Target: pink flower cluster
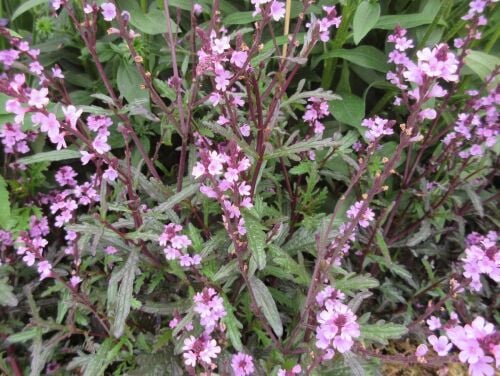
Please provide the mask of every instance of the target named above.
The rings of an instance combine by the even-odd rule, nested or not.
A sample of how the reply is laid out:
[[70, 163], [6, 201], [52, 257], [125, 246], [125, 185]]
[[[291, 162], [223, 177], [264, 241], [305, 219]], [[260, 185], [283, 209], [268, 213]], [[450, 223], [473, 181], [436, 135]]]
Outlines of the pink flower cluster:
[[378, 116], [374, 116], [376, 117], [365, 119], [363, 120], [361, 125], [369, 129], [365, 133], [366, 140], [367, 138], [371, 143], [377, 140], [385, 135], [393, 135], [393, 127], [396, 121], [384, 119]]
[[237, 352], [239, 353], [233, 355], [231, 361], [231, 367], [235, 376], [245, 376], [252, 375], [255, 369], [252, 356], [241, 352]]
[[190, 239], [185, 235], [181, 235], [178, 233], [182, 231], [182, 225], [171, 223], [164, 226], [164, 230], [159, 239], [159, 244], [164, 247], [164, 253], [167, 260], [179, 260], [180, 265], [184, 267], [189, 267], [201, 264], [201, 256], [197, 254], [191, 256], [185, 251], [191, 244]]
[[42, 217], [39, 219], [35, 216], [31, 216], [29, 225], [30, 231], [21, 231], [15, 242], [16, 253], [21, 256], [23, 261], [29, 266], [33, 266], [37, 261], [37, 270], [40, 275], [40, 281], [52, 275], [52, 266], [48, 260], [46, 260], [43, 254], [48, 242], [45, 238], [50, 232], [47, 217]]
[[316, 23], [307, 23], [306, 26], [309, 29], [318, 25], [319, 34], [321, 42], [326, 42], [330, 40], [330, 32], [332, 27], [339, 28], [342, 20], [342, 16], [337, 16], [337, 11], [335, 6], [323, 6], [323, 11], [326, 11], [326, 16], [322, 18]]
[[315, 134], [322, 134], [325, 128], [323, 124], [320, 120], [330, 115], [329, 107], [327, 101], [321, 98], [315, 97], [311, 97], [308, 99], [308, 103], [306, 107], [306, 111], [303, 116], [303, 120], [312, 128]]
[[218, 150], [210, 150], [211, 141], [198, 135], [197, 145], [201, 148], [199, 152], [199, 157], [200, 161], [196, 163], [192, 171], [192, 175], [196, 178], [201, 178], [204, 182], [200, 188], [201, 193], [220, 202], [224, 213], [223, 218], [226, 229], [230, 228], [229, 221], [234, 222], [237, 234], [243, 235], [247, 232], [244, 226], [244, 220], [241, 214], [241, 208], [251, 208], [253, 205], [250, 195], [251, 188], [246, 179], [245, 173], [250, 167], [251, 163], [236, 143], [232, 141], [226, 144], [220, 144]]
[[220, 321], [226, 314], [222, 299], [213, 288], [204, 288], [202, 292], [197, 293], [193, 298], [194, 304], [193, 310], [200, 316], [200, 324], [203, 328], [202, 334], [198, 337], [191, 335], [184, 340], [183, 353], [184, 362], [187, 367], [195, 368], [197, 364], [213, 369], [217, 366], [211, 362], [216, 358], [221, 351], [220, 347], [212, 336], [215, 330], [224, 331], [224, 327], [220, 325]]
[[498, 243], [500, 239], [496, 232], [491, 231], [485, 236], [481, 235], [475, 232], [468, 235], [467, 240], [467, 247], [465, 250], [465, 257], [461, 259], [463, 263], [463, 276], [471, 280], [470, 287], [475, 291], [480, 291], [482, 287], [481, 279], [481, 275], [487, 276], [497, 283], [500, 282], [500, 247]]
[[476, 91], [470, 91], [467, 93], [470, 97], [467, 106], [470, 112], [468, 113], [463, 112], [458, 115], [453, 131], [448, 133], [443, 139], [443, 143], [454, 150], [458, 151], [458, 155], [462, 158], [477, 157], [484, 155], [485, 151], [491, 148], [495, 145], [497, 138], [500, 134], [500, 126], [498, 120], [498, 107], [500, 104], [500, 94], [495, 89], [482, 96]]
[[316, 301], [320, 309], [316, 317], [318, 324], [316, 328], [316, 346], [320, 349], [324, 350], [323, 360], [327, 360], [332, 359], [335, 354], [335, 350], [340, 353], [344, 353], [350, 350], [354, 343], [354, 339], [360, 336], [359, 324], [355, 321], [358, 319], [348, 306], [343, 303], [345, 297], [344, 294], [328, 286], [316, 296]]
[[[442, 326], [438, 318], [434, 318], [429, 326], [429, 330], [436, 330], [441, 329], [443, 332], [439, 337], [433, 334], [428, 337], [428, 341], [438, 356], [446, 356], [456, 347], [459, 352], [458, 359], [464, 364], [468, 365], [470, 375], [475, 376], [493, 376], [500, 365], [500, 334], [495, 330], [494, 325], [486, 321], [483, 317], [479, 316], [474, 319], [471, 324], [460, 325], [457, 315], [453, 314], [451, 320]], [[428, 350], [426, 344], [421, 344], [417, 352], [417, 356], [424, 357]]]
[[86, 206], [100, 201], [100, 197], [95, 188], [95, 175], [91, 180], [80, 185], [79, 186], [74, 178], [77, 175], [73, 168], [69, 166], [62, 166], [56, 174], [56, 180], [61, 187], [68, 186], [68, 188], [56, 193], [52, 196], [48, 198], [50, 203], [50, 208], [51, 214], [56, 215], [55, 220], [55, 226], [60, 227], [71, 221], [79, 206], [79, 205]]
[[[364, 227], [362, 228], [367, 228], [372, 221], [373, 221], [375, 217], [375, 214], [368, 206], [361, 215], [359, 219], [359, 226]], [[346, 213], [348, 218], [352, 220], [356, 218], [359, 214], [362, 207], [364, 203], [363, 201], [358, 201], [352, 205], [351, 206]]]
[[[255, 6], [255, 10], [253, 13], [254, 18], [257, 14], [261, 14], [264, 10], [264, 15], [268, 17], [272, 17], [274, 21], [278, 21], [285, 17], [285, 3], [280, 1], [274, 0], [251, 0], [251, 3]], [[270, 3], [270, 5], [266, 6], [265, 5]]]
[[[397, 26], [393, 34], [388, 37], [388, 42], [394, 43], [395, 49], [389, 53], [389, 62], [396, 64], [396, 71], [389, 71], [386, 78], [393, 84], [403, 91], [403, 99], [407, 106], [410, 106], [410, 100], [415, 101], [421, 107], [432, 98], [444, 97], [448, 92], [438, 82], [439, 79], [447, 82], [454, 82], [458, 81], [458, 69], [459, 63], [455, 55], [450, 52], [447, 44], [440, 44], [433, 48], [425, 48], [417, 52], [417, 63], [413, 62], [406, 53], [406, 50], [414, 47], [413, 40], [406, 37], [407, 30]], [[419, 120], [433, 119], [437, 116], [436, 111], [432, 108], [424, 108], [419, 115]], [[402, 99], [397, 97], [394, 104], [399, 105]]]
[[215, 328], [219, 322], [219, 320], [226, 316], [226, 312], [223, 304], [223, 300], [213, 288], [204, 288], [202, 292], [197, 293], [194, 297], [194, 311], [200, 315], [200, 324], [204, 327], [205, 333], [210, 334]]
[[28, 144], [28, 142], [32, 142], [36, 139], [37, 133], [33, 131], [23, 132], [20, 124], [15, 123], [13, 124], [9, 123], [5, 123], [1, 129], [0, 127], [0, 138], [2, 139], [2, 143], [4, 147], [4, 152], [7, 154], [12, 154], [17, 153], [24, 154], [30, 151]]

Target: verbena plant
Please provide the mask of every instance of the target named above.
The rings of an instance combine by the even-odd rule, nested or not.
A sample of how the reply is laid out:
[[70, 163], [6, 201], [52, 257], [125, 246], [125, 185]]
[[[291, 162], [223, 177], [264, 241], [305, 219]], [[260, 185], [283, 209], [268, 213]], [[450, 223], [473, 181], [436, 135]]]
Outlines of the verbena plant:
[[500, 362], [500, 334], [496, 331], [500, 269], [496, 178], [498, 163], [499, 58], [495, 56], [499, 16], [493, 1], [357, 1], [327, 2], [271, 0], [194, 2], [181, 0], [44, 1], [3, 2], [0, 52], [3, 167], [0, 183], [0, 368], [4, 374], [163, 375], [372, 375], [407, 369], [418, 374], [468, 371], [471, 375], [493, 375]]

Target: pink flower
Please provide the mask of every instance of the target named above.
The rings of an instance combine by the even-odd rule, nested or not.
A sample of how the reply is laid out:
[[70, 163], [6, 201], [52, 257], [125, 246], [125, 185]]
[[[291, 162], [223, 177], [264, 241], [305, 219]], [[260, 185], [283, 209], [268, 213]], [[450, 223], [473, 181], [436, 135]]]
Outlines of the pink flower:
[[183, 355], [184, 359], [184, 363], [188, 366], [192, 367], [196, 367], [196, 364], [201, 362], [207, 365], [212, 365], [212, 359], [215, 359], [221, 350], [216, 341], [207, 335], [202, 335], [199, 339], [192, 336], [184, 340], [184, 345], [182, 349], [184, 351]]
[[278, 21], [283, 18], [284, 18], [285, 14], [285, 4], [282, 2], [274, 0], [271, 5], [270, 10], [271, 15], [274, 20], [274, 21]]
[[433, 348], [439, 356], [446, 356], [449, 352], [451, 349], [453, 345], [449, 342], [448, 337], [444, 336], [440, 336], [438, 339], [435, 335], [432, 335], [428, 337], [429, 344], [430, 343], [433, 347]]
[[70, 280], [70, 284], [74, 289], [80, 282], [81, 284], [82, 279], [78, 276], [72, 276]]
[[228, 85], [229, 85], [229, 81], [233, 75], [228, 71], [227, 71], [222, 68], [218, 69], [216, 69], [215, 72], [216, 76], [215, 77], [216, 89], [221, 91], [225, 91], [226, 90]]
[[426, 355], [428, 351], [428, 347], [424, 344], [420, 344], [417, 348], [415, 354], [418, 357], [422, 357]]
[[248, 53], [245, 51], [234, 51], [231, 56], [230, 62], [236, 66], [236, 67], [241, 68], [243, 67], [248, 57]]
[[118, 252], [118, 250], [113, 246], [107, 246], [104, 250], [105, 253], [109, 255], [112, 255]]
[[250, 375], [254, 372], [254, 368], [253, 359], [250, 355], [240, 352], [239, 353], [232, 355], [231, 366], [235, 376], [245, 376]]
[[212, 332], [219, 320], [227, 315], [223, 304], [223, 300], [213, 288], [204, 288], [202, 292], [196, 294], [193, 298], [195, 304], [194, 311], [200, 315], [200, 323], [205, 329], [206, 333]]
[[47, 97], [48, 93], [48, 89], [46, 88], [42, 88], [39, 90], [35, 89], [31, 89], [31, 91], [28, 96], [29, 98], [28, 104], [37, 108], [40, 109], [47, 105], [49, 103], [49, 99]]
[[111, 150], [110, 146], [107, 142], [107, 137], [99, 136], [97, 136], [92, 143], [92, 145], [95, 150], [98, 154], [103, 154]]
[[242, 136], [247, 137], [250, 135], [250, 126], [246, 123], [240, 126], [240, 131]]
[[114, 4], [105, 2], [106, 3], [101, 4], [102, 16], [103, 14], [104, 20], [109, 22], [113, 20], [116, 16], [116, 8]]
[[[369, 225], [374, 219], [375, 214], [374, 213], [369, 207], [367, 207], [364, 212], [361, 216], [359, 220], [359, 225], [364, 228], [368, 227]], [[351, 206], [347, 212], [347, 216], [349, 219], [353, 219], [357, 217], [360, 210], [363, 205], [363, 201], [359, 201], [357, 202]]]
[[91, 159], [92, 160], [95, 156], [95, 155], [86, 151], [81, 150], [80, 153], [82, 155], [80, 159], [81, 159], [82, 165], [87, 165]]
[[216, 52], [220, 54], [224, 53], [224, 51], [230, 48], [230, 44], [229, 43], [230, 39], [226, 36], [223, 36], [219, 39], [216, 38], [212, 40], [212, 49]]
[[103, 178], [109, 182], [114, 182], [118, 177], [118, 173], [113, 167], [109, 166], [104, 172], [103, 174]]
[[441, 328], [441, 323], [440, 319], [434, 316], [431, 316], [426, 322], [429, 328], [429, 330], [433, 331], [438, 329]]
[[65, 116], [66, 120], [70, 125], [73, 129], [76, 129], [76, 124], [78, 120], [82, 113], [82, 109], [77, 110], [75, 106], [71, 105], [67, 106], [62, 106], [62, 110]]
[[40, 274], [40, 280], [42, 280], [50, 276], [51, 275], [52, 265], [47, 261], [45, 260], [38, 263], [37, 269]]
[[203, 9], [201, 5], [199, 3], [195, 3], [193, 6], [193, 13], [197, 16], [198, 16], [202, 13]]
[[55, 178], [58, 183], [61, 187], [67, 186], [74, 187], [77, 183], [78, 182], [74, 179], [77, 175], [77, 174], [72, 167], [68, 166], [62, 166], [55, 175]]

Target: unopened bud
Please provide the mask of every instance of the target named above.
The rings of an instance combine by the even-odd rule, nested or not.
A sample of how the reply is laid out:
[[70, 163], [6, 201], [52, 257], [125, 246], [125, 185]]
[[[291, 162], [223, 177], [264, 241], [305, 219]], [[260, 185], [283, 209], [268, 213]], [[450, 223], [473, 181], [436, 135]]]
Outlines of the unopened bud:
[[138, 55], [137, 54], [134, 58], [134, 61], [137, 63], [142, 63], [143, 61], [143, 60], [142, 56]]
[[367, 193], [363, 193], [362, 196], [362, 197], [365, 201], [368, 197], [368, 194]]
[[384, 163], [384, 164], [388, 162], [390, 160], [388, 158], [384, 156], [382, 159], [382, 163]]

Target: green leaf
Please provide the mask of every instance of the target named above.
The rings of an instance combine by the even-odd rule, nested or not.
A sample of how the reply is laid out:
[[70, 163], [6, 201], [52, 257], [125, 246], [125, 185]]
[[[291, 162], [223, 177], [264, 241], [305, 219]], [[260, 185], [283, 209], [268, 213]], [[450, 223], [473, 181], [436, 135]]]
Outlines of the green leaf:
[[92, 376], [103, 375], [108, 366], [112, 363], [119, 353], [119, 351], [122, 346], [121, 340], [118, 344], [114, 345], [113, 339], [107, 337], [101, 345], [100, 345], [98, 350], [91, 358], [90, 362], [86, 366], [84, 371], [83, 376]]
[[380, 16], [380, 7], [379, 3], [375, 3], [367, 1], [364, 1], [360, 4], [359, 4], [356, 10], [353, 21], [353, 35], [354, 43], [357, 45], [364, 37], [376, 24]]
[[223, 24], [227, 26], [234, 25], [239, 25], [250, 24], [254, 22], [259, 21], [262, 19], [262, 15], [257, 15], [254, 17], [252, 11], [239, 11], [241, 12], [236, 12], [232, 14], [227, 15], [224, 19]]
[[310, 278], [307, 272], [304, 267], [295, 261], [291, 256], [286, 253], [279, 247], [273, 244], [269, 244], [269, 256], [270, 262], [278, 266], [280, 271], [286, 275], [294, 278], [293, 279], [296, 283], [308, 286], [310, 282]]
[[378, 21], [374, 27], [376, 29], [393, 30], [397, 24], [403, 28], [407, 29], [417, 27], [423, 25], [427, 25], [432, 23], [435, 15], [431, 14], [419, 13], [413, 14], [389, 15], [381, 16]]
[[424, 241], [430, 237], [431, 235], [431, 226], [429, 221], [423, 221], [421, 226], [418, 232], [413, 235], [407, 240], [406, 245], [406, 246], [411, 247], [412, 247]]
[[41, 334], [41, 329], [39, 328], [30, 328], [32, 329], [27, 329], [15, 334], [11, 335], [7, 338], [7, 342], [12, 343], [21, 343], [29, 341]]
[[384, 345], [388, 343], [387, 339], [399, 339], [408, 332], [407, 328], [403, 325], [388, 323], [380, 322], [375, 324], [362, 324], [360, 329], [361, 333], [361, 338], [368, 341], [377, 342]]
[[140, 102], [146, 104], [149, 100], [149, 95], [147, 90], [143, 90], [139, 87], [144, 83], [135, 66], [135, 65], [128, 62], [123, 61], [118, 67], [117, 76], [117, 85], [121, 95], [123, 95], [129, 104]]
[[[124, 331], [126, 320], [130, 311], [133, 295], [133, 286], [135, 277], [137, 270], [137, 266], [139, 258], [139, 252], [136, 248], [132, 249], [128, 258], [123, 268], [117, 273], [121, 282], [115, 297], [112, 297], [111, 311], [114, 312], [114, 320], [111, 327], [111, 331], [116, 338], [121, 337]], [[110, 287], [111, 285], [111, 279], [110, 281]]]
[[265, 284], [261, 280], [254, 276], [250, 276], [249, 282], [254, 293], [257, 305], [269, 323], [271, 327], [277, 336], [280, 337], [283, 335], [283, 327], [276, 304], [271, 294]]
[[13, 307], [17, 306], [18, 302], [18, 300], [14, 294], [13, 293], [13, 287], [8, 284], [8, 278], [4, 278], [0, 279], [0, 305], [3, 306], [8, 306]]
[[245, 223], [245, 227], [247, 231], [248, 247], [251, 253], [251, 256], [254, 260], [259, 270], [262, 270], [266, 265], [266, 256], [265, 252], [266, 236], [265, 227], [261, 223], [259, 218], [250, 210], [244, 209], [242, 212]]
[[35, 7], [39, 5], [46, 4], [48, 3], [47, 0], [28, 0], [20, 5], [13, 13], [10, 21], [12, 22], [13, 21], [21, 15], [26, 12]]
[[57, 150], [46, 152], [38, 153], [27, 157], [19, 158], [18, 162], [28, 165], [30, 164], [50, 161], [48, 162], [67, 160], [80, 158], [81, 156], [80, 152], [75, 150], [67, 149]]
[[281, 157], [291, 157], [305, 151], [315, 150], [319, 150], [325, 148], [337, 145], [337, 142], [332, 139], [327, 138], [325, 139], [312, 139], [305, 141], [300, 141], [288, 146], [284, 146], [269, 153], [265, 155], [264, 159], [268, 160]]
[[491, 74], [495, 67], [500, 66], [500, 58], [496, 56], [488, 54], [478, 51], [470, 51], [465, 58], [465, 65], [469, 68], [475, 73], [483, 80], [484, 80]]
[[350, 125], [356, 127], [361, 127], [361, 123], [365, 115], [365, 104], [363, 99], [359, 97], [352, 94], [341, 94], [342, 100], [334, 101], [330, 102], [330, 106], [332, 113], [336, 120], [342, 123]]
[[171, 209], [176, 205], [187, 199], [198, 192], [200, 184], [199, 183], [196, 183], [186, 186], [179, 192], [173, 195], [169, 198], [163, 203], [154, 208], [153, 211], [161, 213], [165, 212]]
[[335, 287], [336, 288], [343, 291], [354, 291], [375, 288], [379, 286], [378, 280], [374, 278], [369, 275], [356, 275], [352, 273], [340, 280], [336, 280], [334, 283]]
[[[153, 9], [148, 13], [145, 14], [140, 7], [138, 1], [132, 0], [117, 0], [117, 3], [121, 9], [126, 9], [131, 15], [130, 23], [141, 32], [152, 35], [162, 34], [167, 32], [167, 25], [165, 15], [162, 9]], [[180, 29], [174, 21], [170, 19], [170, 23], [172, 32], [176, 33], [180, 31]]]
[[227, 333], [233, 347], [238, 351], [243, 351], [243, 346], [241, 340], [241, 330], [243, 327], [242, 323], [238, 320], [234, 314], [235, 308], [231, 305], [226, 297], [224, 297], [224, 305], [227, 315], [223, 318], [223, 322], [227, 329]]
[[319, 59], [320, 60], [331, 58], [341, 58], [357, 65], [384, 73], [388, 72], [387, 58], [385, 54], [378, 49], [372, 46], [363, 46], [365, 45], [350, 49], [338, 49], [330, 51], [322, 55]]
[[[0, 175], [0, 228], [3, 228], [8, 221], [9, 220], [11, 211], [9, 197], [9, 192], [7, 188], [7, 185], [2, 175]], [[1, 305], [1, 298], [0, 303]]]
[[379, 229], [376, 233], [375, 239], [378, 246], [387, 262], [390, 264], [392, 263], [389, 250], [387, 245], [384, 239], [384, 237], [381, 231]]
[[[465, 192], [466, 192], [476, 211], [481, 218], [484, 217], [484, 210], [482, 202], [480, 197], [470, 186], [466, 186], [465, 188]], [[0, 202], [0, 209], [1, 207], [1, 200]], [[1, 195], [1, 190], [0, 193]]]

